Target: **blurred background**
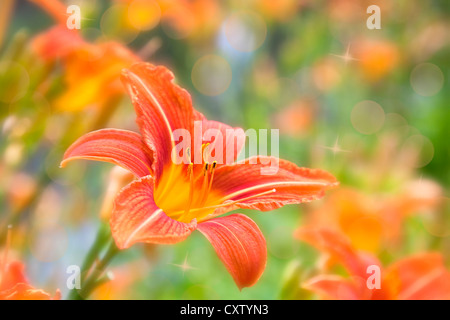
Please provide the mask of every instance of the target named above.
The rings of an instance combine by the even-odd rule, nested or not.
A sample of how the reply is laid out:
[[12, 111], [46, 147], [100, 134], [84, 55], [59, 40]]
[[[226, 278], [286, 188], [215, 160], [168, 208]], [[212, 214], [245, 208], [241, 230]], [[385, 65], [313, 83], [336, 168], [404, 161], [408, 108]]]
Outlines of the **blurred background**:
[[[76, 34], [65, 27], [65, 20], [52, 13], [52, 1], [1, 0], [0, 8], [0, 248], [4, 251], [8, 225], [12, 225], [8, 255], [25, 263], [27, 277], [34, 286], [52, 292], [59, 288], [66, 297], [67, 266], [80, 264], [93, 241], [98, 227], [111, 210], [113, 196], [121, 187], [120, 175], [110, 164], [80, 161], [60, 170], [59, 163], [66, 148], [79, 136], [95, 129], [109, 127], [136, 130], [134, 110], [119, 81], [120, 70], [139, 60], [167, 66], [175, 74], [177, 83], [191, 92], [195, 107], [209, 118], [244, 128], [280, 129], [280, 157], [302, 166], [325, 169], [335, 175], [341, 183], [340, 187], [327, 193], [323, 199], [309, 204], [288, 206], [271, 212], [245, 212], [257, 222], [266, 238], [268, 247], [267, 269], [257, 284], [240, 292], [206, 239], [197, 233], [182, 243], [171, 246], [137, 245], [118, 256], [108, 269], [111, 279], [95, 291], [92, 298], [101, 299], [317, 299], [318, 295], [301, 287], [304, 281], [323, 272], [322, 253], [293, 236], [299, 227], [328, 227], [343, 235], [355, 249], [369, 252], [386, 266], [419, 252], [439, 252], [447, 269], [450, 249], [450, 129], [450, 18], [450, 2], [445, 0], [410, 1], [350, 0], [252, 0], [246, 1], [190, 0], [70, 0], [57, 2], [62, 6], [77, 5], [81, 10], [81, 28]], [[366, 24], [370, 4], [381, 8], [381, 29], [369, 30]], [[328, 271], [346, 277], [346, 270], [333, 269]]]

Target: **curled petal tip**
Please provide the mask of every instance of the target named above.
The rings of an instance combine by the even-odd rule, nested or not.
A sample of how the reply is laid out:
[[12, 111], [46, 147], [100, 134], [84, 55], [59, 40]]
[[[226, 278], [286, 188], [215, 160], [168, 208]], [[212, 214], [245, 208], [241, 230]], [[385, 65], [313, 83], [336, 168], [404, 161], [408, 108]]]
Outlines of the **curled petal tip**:
[[64, 168], [66, 166], [67, 160], [68, 159], [64, 159], [60, 162], [59, 167], [60, 168]]

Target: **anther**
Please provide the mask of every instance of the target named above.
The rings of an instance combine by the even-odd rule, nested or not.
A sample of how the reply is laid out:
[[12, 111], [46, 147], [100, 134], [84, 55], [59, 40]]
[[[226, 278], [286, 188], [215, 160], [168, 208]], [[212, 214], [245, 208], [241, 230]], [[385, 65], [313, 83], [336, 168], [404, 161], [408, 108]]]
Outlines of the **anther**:
[[202, 193], [201, 206], [203, 206], [204, 205], [207, 199], [212, 186], [212, 181], [213, 183], [215, 169], [217, 165], [217, 161], [213, 161], [212, 165], [211, 166], [210, 179], [209, 177], [208, 187], [205, 193], [203, 195]]
[[194, 188], [193, 169], [193, 163], [190, 163], [188, 166], [189, 184], [189, 195], [188, 204], [183, 214], [183, 217], [188, 214], [192, 205]]

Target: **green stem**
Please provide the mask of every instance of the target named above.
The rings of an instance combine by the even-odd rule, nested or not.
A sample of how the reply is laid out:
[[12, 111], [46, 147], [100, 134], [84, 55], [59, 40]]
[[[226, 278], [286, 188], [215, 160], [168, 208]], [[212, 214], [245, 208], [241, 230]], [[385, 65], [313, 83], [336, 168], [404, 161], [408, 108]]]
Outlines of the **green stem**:
[[[98, 258], [101, 252], [104, 248], [109, 238], [108, 226], [102, 223], [98, 231], [95, 239], [84, 259], [83, 263], [82, 263], [80, 279], [81, 283], [84, 284], [87, 277], [93, 265]], [[80, 298], [78, 290], [73, 290], [69, 293], [68, 298], [70, 300], [75, 300]]]
[[78, 294], [80, 299], [86, 299], [92, 292], [97, 286], [97, 282], [102, 275], [108, 265], [111, 261], [116, 255], [119, 251], [113, 239], [105, 255], [101, 261], [96, 265], [91, 274], [87, 280]]
[[99, 229], [94, 242], [87, 254], [83, 262], [81, 269], [82, 272], [81, 277], [81, 281], [84, 282], [91, 268], [98, 256], [104, 246], [105, 243], [108, 238], [107, 227], [103, 223]]

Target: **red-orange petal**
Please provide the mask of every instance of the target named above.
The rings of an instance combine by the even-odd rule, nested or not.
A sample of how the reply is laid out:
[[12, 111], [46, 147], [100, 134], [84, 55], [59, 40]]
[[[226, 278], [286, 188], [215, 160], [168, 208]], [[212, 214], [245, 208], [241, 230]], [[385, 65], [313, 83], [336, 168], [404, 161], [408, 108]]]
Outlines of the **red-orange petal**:
[[57, 58], [63, 58], [77, 49], [83, 46], [87, 46], [87, 45], [78, 33], [73, 30], [66, 29], [68, 27], [56, 26], [48, 30], [35, 36], [32, 41], [32, 48], [42, 59], [51, 61]]
[[[5, 273], [0, 285], [0, 300], [49, 300], [53, 298], [50, 295], [44, 291], [39, 289], [36, 289], [29, 284], [25, 276], [24, 271], [25, 267], [22, 263], [17, 261], [13, 261], [6, 266]], [[58, 289], [53, 299], [57, 300], [62, 297]]]
[[123, 71], [122, 80], [130, 95], [137, 115], [137, 121], [144, 141], [147, 145], [154, 153], [154, 157], [153, 168], [155, 173], [154, 177], [158, 180], [162, 173], [165, 165], [171, 162], [171, 153], [175, 144], [173, 136], [173, 131], [177, 129], [187, 129], [193, 136], [193, 129], [194, 111], [191, 98], [188, 92], [180, 87], [173, 83], [174, 77], [172, 73], [166, 68], [162, 66], [154, 66], [148, 63], [136, 63], [131, 67]]
[[21, 262], [15, 261], [12, 262], [6, 265], [4, 277], [1, 279], [0, 286], [0, 291], [3, 291], [9, 289], [13, 287], [18, 283], [27, 283], [27, 280], [24, 273], [24, 266]]
[[143, 142], [141, 136], [137, 133], [125, 130], [111, 129], [104, 129], [91, 132], [83, 136], [73, 143], [67, 150], [61, 163], [61, 167], [65, 167], [66, 163], [75, 159], [84, 159], [109, 162], [120, 166], [130, 171], [138, 177], [140, 177], [152, 174], [151, 168], [152, 158], [151, 153]]
[[[235, 162], [245, 143], [246, 136], [244, 130], [241, 128], [235, 127], [235, 128], [223, 123], [216, 121], [203, 119], [202, 124], [202, 130], [204, 135], [208, 130], [216, 130], [221, 133], [222, 140], [221, 144], [222, 146], [222, 150], [219, 150], [219, 143], [216, 144], [215, 140], [213, 141], [209, 141], [203, 140], [203, 143], [210, 143], [211, 150], [217, 148], [216, 152], [222, 152], [222, 156], [221, 163], [218, 164], [218, 168], [222, 164], [231, 164]], [[227, 152], [230, 153], [227, 159]]]
[[351, 275], [363, 278], [367, 277], [367, 267], [370, 265], [380, 265], [376, 258], [356, 251], [351, 245], [350, 241], [341, 234], [335, 231], [325, 228], [318, 228], [312, 229], [304, 227], [306, 228], [301, 228], [296, 231], [295, 236], [299, 239], [308, 243], [324, 253], [329, 254], [333, 260], [342, 264]]
[[355, 279], [346, 279], [342, 277], [333, 275], [320, 275], [310, 279], [303, 284], [302, 287], [315, 293], [319, 295], [322, 299], [337, 300], [357, 300], [364, 299], [365, 295], [363, 293], [368, 291], [364, 289], [365, 283], [362, 278], [361, 281], [355, 281]]
[[190, 223], [185, 223], [174, 220], [170, 218], [155, 204], [153, 196], [154, 188], [154, 181], [152, 177], [148, 176], [134, 181], [124, 188], [117, 196], [115, 200], [115, 206], [110, 221], [112, 234], [118, 248], [125, 249], [138, 242], [162, 244], [173, 244], [185, 240], [197, 226], [195, 219]]
[[36, 289], [30, 285], [26, 283], [19, 283], [12, 288], [8, 290], [0, 292], [0, 300], [61, 300], [61, 294], [58, 289], [53, 297], [48, 293], [40, 289]]
[[[242, 163], [237, 163], [230, 165], [224, 165], [216, 170], [212, 188], [219, 194], [223, 195], [222, 201], [232, 201], [231, 207], [224, 207], [217, 209], [214, 215], [218, 215], [236, 208], [242, 208], [255, 209], [263, 211], [273, 210], [288, 204], [297, 204], [314, 200], [322, 197], [325, 190], [338, 185], [335, 177], [325, 171], [316, 169], [301, 168], [288, 161], [272, 157], [260, 156], [247, 159]], [[271, 160], [273, 165], [272, 168], [278, 168], [275, 174], [266, 174], [268, 167], [269, 169]]]
[[395, 289], [396, 298], [404, 300], [431, 300], [450, 299], [450, 273], [445, 266], [443, 256], [439, 253], [423, 253], [405, 258], [396, 262], [387, 268], [384, 273], [385, 277], [385, 281]]
[[235, 214], [227, 216], [213, 219], [199, 224], [198, 229], [211, 243], [219, 257], [229, 272], [240, 289], [254, 285], [258, 280], [262, 274], [265, 268], [267, 259], [267, 252], [265, 239], [255, 222], [245, 215], [239, 214]]

